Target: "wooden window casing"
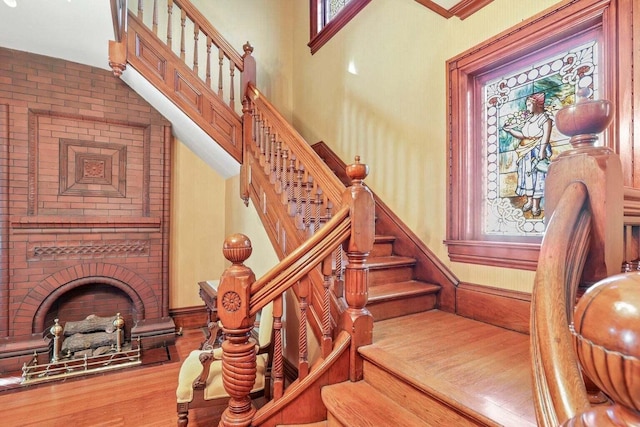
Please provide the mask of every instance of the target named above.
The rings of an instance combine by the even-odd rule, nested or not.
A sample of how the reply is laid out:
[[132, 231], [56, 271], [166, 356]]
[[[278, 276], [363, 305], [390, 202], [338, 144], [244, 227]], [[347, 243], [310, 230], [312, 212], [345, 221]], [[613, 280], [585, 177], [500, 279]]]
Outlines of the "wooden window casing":
[[364, 8], [372, 0], [350, 0], [328, 23], [323, 23], [320, 17], [324, 14], [323, 10], [326, 4], [330, 0], [310, 0], [310, 41], [308, 45], [311, 51], [311, 55], [315, 53], [336, 34], [342, 28]]
[[[633, 12], [633, 0], [574, 0], [565, 2], [538, 15], [447, 61], [447, 86], [448, 90], [447, 123], [449, 139], [448, 154], [447, 230], [445, 242], [451, 261], [521, 269], [536, 270], [541, 238], [489, 236], [482, 233], [480, 214], [481, 202], [475, 194], [480, 190], [482, 171], [477, 140], [478, 130], [483, 119], [476, 114], [478, 80], [489, 71], [513, 62], [526, 55], [533, 55], [546, 47], [588, 31], [598, 31], [601, 35], [600, 71], [602, 75], [600, 97], [613, 101], [617, 116], [600, 140], [624, 157], [633, 158], [633, 138], [620, 142], [620, 130], [633, 128], [633, 108], [620, 108], [624, 105], [633, 105], [633, 88], [632, 77], [628, 70], [632, 62], [632, 30], [617, 23]], [[635, 174], [631, 163], [625, 170], [625, 185], [632, 185]]]

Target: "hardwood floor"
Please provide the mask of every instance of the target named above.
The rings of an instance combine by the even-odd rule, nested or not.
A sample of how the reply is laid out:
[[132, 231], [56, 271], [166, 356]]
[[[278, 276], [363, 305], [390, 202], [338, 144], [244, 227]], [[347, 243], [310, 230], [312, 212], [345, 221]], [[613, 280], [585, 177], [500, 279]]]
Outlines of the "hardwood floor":
[[[0, 392], [0, 406], [2, 413], [0, 424], [5, 427], [31, 426], [46, 427], [66, 427], [70, 426], [83, 427], [152, 426], [156, 427], [175, 426], [177, 421], [175, 393], [180, 362], [192, 350], [198, 347], [203, 339], [203, 334], [200, 329], [184, 330], [183, 336], [177, 338], [176, 347], [179, 360], [156, 365], [127, 369], [121, 371], [23, 388], [18, 391], [8, 391]], [[203, 409], [190, 410], [189, 427], [216, 426], [221, 413]]]

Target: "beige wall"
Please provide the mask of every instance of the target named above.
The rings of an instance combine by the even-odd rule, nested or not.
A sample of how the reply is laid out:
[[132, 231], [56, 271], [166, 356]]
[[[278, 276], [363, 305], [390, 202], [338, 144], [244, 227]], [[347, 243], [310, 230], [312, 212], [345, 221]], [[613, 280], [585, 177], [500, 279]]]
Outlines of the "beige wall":
[[170, 308], [174, 309], [202, 305], [202, 301], [198, 295], [198, 281], [219, 278], [225, 267], [225, 260], [221, 252], [222, 244], [225, 237], [225, 199], [226, 187], [225, 180], [200, 159], [180, 141], [174, 140], [172, 151], [172, 190], [170, 260]]
[[[445, 245], [447, 155], [445, 61], [554, 4], [557, 0], [497, 0], [462, 22], [457, 18], [445, 19], [413, 0], [377, 0], [372, 2], [353, 20], [312, 57], [306, 44], [309, 36], [308, 2], [294, 2], [293, 84], [294, 104], [293, 124], [311, 144], [322, 139], [345, 160], [351, 160], [357, 153], [372, 168], [367, 183], [443, 261], [449, 262]], [[460, 280], [529, 292], [532, 288], [533, 272], [448, 263]], [[358, 74], [349, 73], [350, 68]]]

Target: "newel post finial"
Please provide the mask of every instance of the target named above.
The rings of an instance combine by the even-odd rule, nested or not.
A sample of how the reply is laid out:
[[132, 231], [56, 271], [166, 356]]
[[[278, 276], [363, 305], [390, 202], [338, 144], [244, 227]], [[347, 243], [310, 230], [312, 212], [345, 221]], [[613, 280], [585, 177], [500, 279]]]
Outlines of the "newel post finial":
[[225, 336], [225, 340], [222, 345], [223, 354], [222, 359], [223, 382], [225, 390], [230, 396], [228, 406], [223, 414], [219, 425], [223, 427], [240, 427], [249, 426], [252, 418], [256, 411], [252, 404], [250, 396], [256, 377], [256, 362], [255, 340], [249, 337], [254, 324], [255, 316], [250, 316], [249, 311], [251, 285], [255, 280], [255, 276], [251, 269], [243, 264], [253, 252], [251, 242], [247, 236], [238, 233], [228, 236], [223, 243], [223, 255], [233, 264], [222, 273], [218, 290], [217, 306], [220, 319]]
[[241, 86], [243, 93], [243, 97], [246, 93], [249, 82], [250, 83], [255, 86], [257, 85], [256, 74], [256, 63], [255, 59], [252, 55], [254, 49], [252, 45], [247, 41], [243, 46], [244, 53], [242, 57], [243, 61], [243, 70], [241, 80]]
[[360, 157], [356, 155], [354, 163], [346, 167], [346, 172], [353, 184], [343, 193], [343, 204], [350, 206], [351, 232], [349, 239], [345, 244], [348, 263], [345, 269], [344, 284], [344, 296], [349, 308], [341, 316], [341, 328], [352, 334], [352, 343], [350, 351], [350, 380], [356, 381], [362, 378], [363, 361], [359, 355], [357, 349], [372, 342], [373, 319], [366, 307], [368, 299], [369, 276], [368, 257], [373, 247], [375, 235], [375, 204], [373, 195], [368, 187], [363, 182], [369, 172], [368, 165], [360, 163]]

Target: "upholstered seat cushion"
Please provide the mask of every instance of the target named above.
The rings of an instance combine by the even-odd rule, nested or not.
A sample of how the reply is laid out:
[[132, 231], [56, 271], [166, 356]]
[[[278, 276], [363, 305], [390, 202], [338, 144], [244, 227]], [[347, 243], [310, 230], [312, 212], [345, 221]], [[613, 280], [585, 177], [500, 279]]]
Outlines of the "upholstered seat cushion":
[[[193, 383], [202, 371], [203, 367], [199, 359], [200, 354], [210, 352], [212, 350], [193, 350], [183, 363], [179, 374], [177, 392], [177, 403], [186, 403], [193, 401]], [[215, 359], [211, 364], [209, 373], [204, 393], [204, 400], [210, 400], [225, 397], [229, 397], [224, 389], [222, 377], [222, 364], [220, 359], [222, 356], [222, 351], [220, 347], [212, 351]], [[256, 381], [251, 393], [264, 389], [265, 383], [265, 373], [268, 360], [268, 354], [262, 354], [257, 356], [257, 366]]]

